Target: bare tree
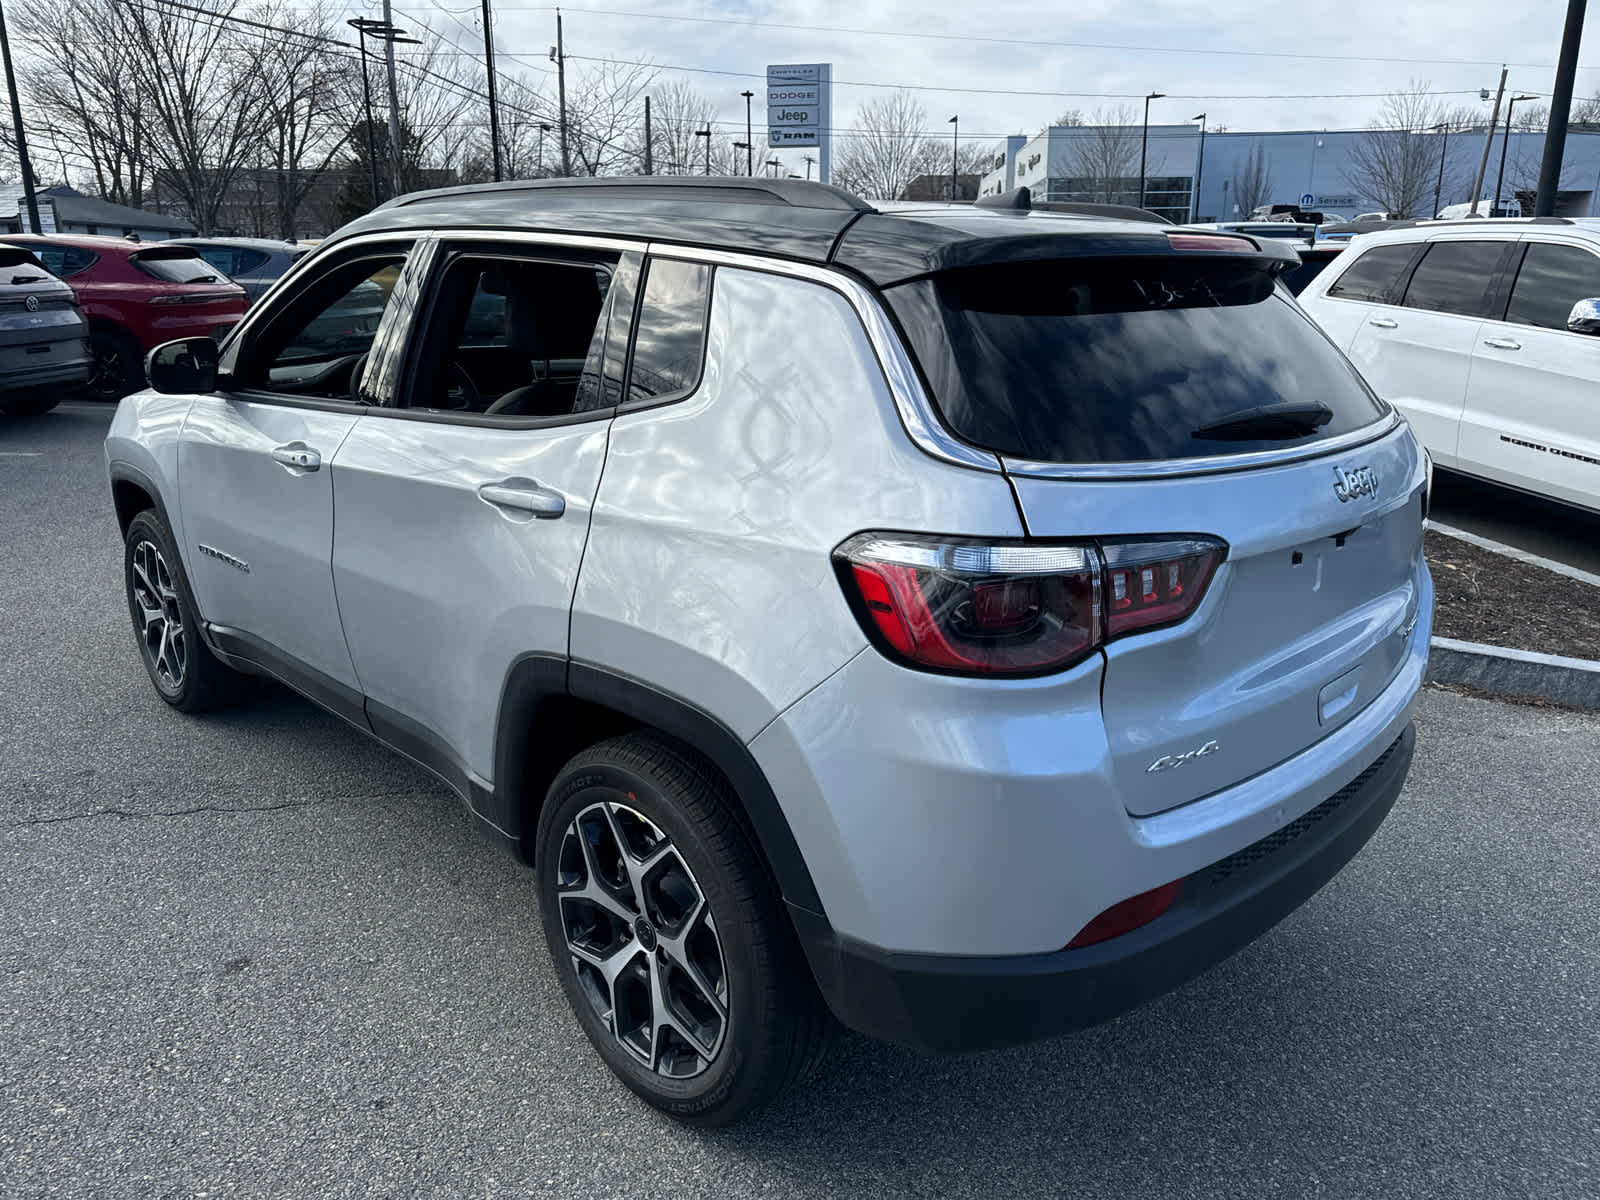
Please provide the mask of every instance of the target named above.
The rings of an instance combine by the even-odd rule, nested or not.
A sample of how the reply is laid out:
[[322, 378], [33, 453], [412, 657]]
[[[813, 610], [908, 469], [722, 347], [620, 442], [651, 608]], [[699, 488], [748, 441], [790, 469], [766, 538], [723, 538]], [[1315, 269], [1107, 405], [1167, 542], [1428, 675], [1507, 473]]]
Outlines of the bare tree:
[[1100, 203], [1137, 204], [1140, 139], [1135, 110], [1128, 105], [1113, 109], [1096, 110], [1092, 124], [1070, 139], [1065, 159], [1066, 176], [1065, 195], [1050, 197]]
[[655, 78], [654, 69], [632, 63], [592, 62], [576, 70], [569, 64], [567, 77], [568, 141], [573, 173], [590, 175], [635, 173], [642, 169], [642, 141], [643, 97]]
[[1445, 111], [1430, 95], [1427, 81], [1413, 81], [1408, 88], [1389, 93], [1371, 129], [1353, 146], [1347, 178], [1352, 186], [1378, 202], [1383, 209], [1399, 217], [1409, 217], [1431, 205], [1441, 152], [1440, 139], [1426, 131], [1446, 117]]
[[705, 140], [695, 135], [699, 131], [713, 128], [713, 141], [720, 140], [713, 125], [716, 109], [712, 102], [686, 82], [680, 80], [654, 86], [650, 92], [652, 104], [652, 168], [655, 173], [666, 175], [700, 174], [704, 168]]
[[1236, 167], [1232, 177], [1232, 190], [1240, 217], [1248, 217], [1254, 209], [1269, 201], [1271, 185], [1271, 157], [1262, 141], [1256, 140], [1244, 160]]
[[867, 101], [858, 114], [849, 133], [838, 140], [833, 167], [833, 183], [867, 198], [892, 199], [900, 197], [910, 183], [920, 175], [940, 169], [931, 147], [934, 143], [926, 131], [927, 112], [909, 91], [900, 90]]
[[1570, 108], [1569, 121], [1574, 124], [1600, 124], [1600, 90], [1590, 96], [1579, 99], [1574, 99]]
[[1086, 124], [1081, 110], [1075, 108], [1066, 110], [1056, 118], [1052, 125], [1060, 127], [1078, 127]]

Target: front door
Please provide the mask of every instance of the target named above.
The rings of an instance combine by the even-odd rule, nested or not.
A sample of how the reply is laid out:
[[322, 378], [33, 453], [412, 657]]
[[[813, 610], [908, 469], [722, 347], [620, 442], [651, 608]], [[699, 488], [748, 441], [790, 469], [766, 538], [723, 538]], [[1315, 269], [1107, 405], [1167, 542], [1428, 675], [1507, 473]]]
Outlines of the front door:
[[609, 331], [627, 343], [613, 304], [630, 313], [637, 254], [443, 239], [425, 304], [427, 327], [415, 330], [408, 355], [395, 363], [396, 403], [364, 418], [340, 447], [333, 468], [338, 517], [332, 570], [349, 649], [367, 696], [367, 713], [378, 733], [460, 785], [491, 782], [498, 703], [507, 673], [520, 656], [538, 653], [558, 662], [567, 656], [570, 608], [605, 455], [611, 412], [600, 381]]
[[360, 686], [344, 640], [330, 569], [335, 518], [331, 463], [366, 408], [354, 391], [406, 263], [408, 247], [400, 245], [343, 256], [302, 280], [267, 311], [258, 312], [228, 347], [218, 392], [197, 397], [180, 438], [178, 476], [191, 577], [197, 602], [221, 648], [257, 663], [349, 716], [360, 713]]

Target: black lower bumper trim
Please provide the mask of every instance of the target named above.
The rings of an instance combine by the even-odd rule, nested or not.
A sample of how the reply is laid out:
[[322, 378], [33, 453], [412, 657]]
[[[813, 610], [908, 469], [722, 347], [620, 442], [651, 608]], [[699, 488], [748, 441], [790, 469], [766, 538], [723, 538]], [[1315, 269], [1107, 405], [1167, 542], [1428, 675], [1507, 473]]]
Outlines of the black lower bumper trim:
[[1174, 906], [1152, 923], [1098, 945], [1038, 955], [1003, 957], [957, 957], [884, 952], [836, 935], [823, 917], [793, 906], [790, 911], [820, 988], [838, 1019], [867, 1035], [917, 1048], [941, 1051], [984, 1050], [1025, 1043], [1100, 1023], [1169, 991], [1248, 944], [1310, 898], [1358, 852], [1384, 820], [1402, 788], [1414, 752], [1415, 730], [1410, 725], [1366, 771], [1328, 800], [1262, 840], [1188, 878]]

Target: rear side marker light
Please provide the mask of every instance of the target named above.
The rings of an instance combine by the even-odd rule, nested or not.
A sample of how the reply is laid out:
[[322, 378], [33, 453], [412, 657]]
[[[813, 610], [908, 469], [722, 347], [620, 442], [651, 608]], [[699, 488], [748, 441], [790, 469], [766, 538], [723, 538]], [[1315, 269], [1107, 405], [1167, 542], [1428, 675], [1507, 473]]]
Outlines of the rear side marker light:
[[1132, 897], [1109, 907], [1088, 923], [1067, 945], [1066, 949], [1074, 949], [1106, 941], [1132, 931], [1155, 920], [1169, 909], [1181, 889], [1182, 880], [1177, 880]]
[[893, 660], [921, 669], [979, 676], [1025, 676], [1058, 671], [1077, 663], [1111, 638], [1183, 620], [1195, 610], [1227, 548], [1217, 539], [1194, 537], [1070, 543], [1010, 542], [866, 532], [846, 541], [834, 552], [835, 563], [844, 591], [869, 638]]

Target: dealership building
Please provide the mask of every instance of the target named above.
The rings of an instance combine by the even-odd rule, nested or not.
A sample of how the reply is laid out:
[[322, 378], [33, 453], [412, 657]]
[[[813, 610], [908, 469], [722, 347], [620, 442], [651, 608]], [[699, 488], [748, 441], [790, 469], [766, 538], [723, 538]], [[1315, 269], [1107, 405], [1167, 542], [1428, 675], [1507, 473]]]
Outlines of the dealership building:
[[[1150, 125], [1146, 146], [1144, 206], [1176, 222], [1232, 220], [1247, 216], [1257, 204], [1292, 204], [1349, 217], [1385, 207], [1362, 181], [1355, 161], [1367, 131], [1280, 131], [1203, 133], [1196, 125]], [[1058, 200], [1138, 204], [1141, 125], [1127, 126], [1051, 126], [1035, 136], [1012, 135], [979, 186], [983, 196], [1026, 185], [1036, 197]], [[1569, 129], [1557, 200], [1557, 214], [1571, 216], [1600, 215], [1600, 128], [1589, 126]], [[1531, 203], [1543, 150], [1544, 132], [1512, 132], [1507, 140], [1502, 126], [1495, 134], [1484, 178], [1482, 200], [1494, 199], [1504, 144], [1503, 202], [1519, 195]], [[1487, 126], [1473, 130], [1413, 135], [1440, 141], [1444, 151], [1442, 179], [1435, 176], [1427, 188], [1423, 206], [1431, 208], [1437, 188], [1439, 207], [1468, 202], [1483, 150]], [[1427, 157], [1437, 165], [1438, 154], [1430, 149]]]

